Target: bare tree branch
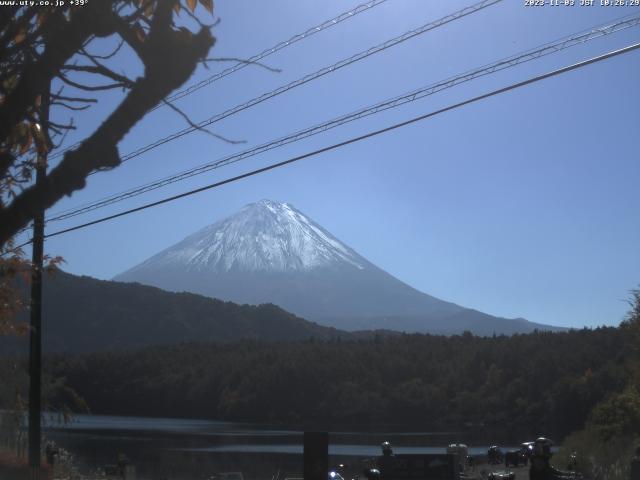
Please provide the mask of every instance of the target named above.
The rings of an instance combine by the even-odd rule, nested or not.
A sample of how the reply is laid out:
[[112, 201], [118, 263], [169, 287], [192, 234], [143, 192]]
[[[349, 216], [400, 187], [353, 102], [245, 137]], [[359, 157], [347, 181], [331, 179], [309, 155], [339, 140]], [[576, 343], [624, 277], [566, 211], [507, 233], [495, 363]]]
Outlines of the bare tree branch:
[[87, 109], [91, 107], [91, 105], [78, 106], [74, 106], [61, 102], [52, 101], [50, 104], [52, 106], [57, 106], [68, 109], [68, 110], [77, 111], [82, 111]]
[[59, 95], [52, 95], [51, 98], [57, 100], [69, 102], [76, 102], [93, 103], [97, 103], [98, 100], [96, 98], [74, 97], [70, 97]]
[[50, 121], [46, 122], [44, 122], [43, 121], [45, 129], [47, 127], [53, 127], [63, 130], [61, 129], [70, 130], [75, 130], [77, 127], [72, 124], [74, 123], [66, 124], [61, 124]]
[[[155, 106], [190, 77], [200, 61], [206, 57], [215, 40], [207, 29], [202, 29], [196, 34], [172, 29], [173, 1], [157, 1], [149, 33], [144, 42], [140, 42], [132, 28], [124, 19], [109, 8], [110, 2], [93, 2], [78, 10], [73, 22], [82, 17], [83, 22], [74, 23], [70, 33], [65, 30], [65, 42], [51, 40], [37, 64], [37, 68], [25, 69], [32, 73], [40, 72], [46, 80], [58, 75], [60, 70], [90, 35], [105, 36], [111, 32], [117, 32], [136, 52], [145, 66], [144, 75], [135, 82], [123, 100], [98, 128], [75, 149], [67, 151], [58, 165], [50, 171], [40, 186], [33, 185], [23, 191], [9, 204], [0, 209], [0, 246], [4, 245], [21, 228], [25, 226], [40, 208], [48, 208], [64, 196], [84, 187], [88, 175], [93, 171], [117, 166], [121, 162], [117, 146], [124, 136]], [[19, 89], [20, 96], [0, 104], [0, 138], [5, 138], [10, 128], [21, 119], [28, 106], [32, 104], [44, 82], [36, 79], [28, 82], [24, 76], [14, 91]], [[90, 9], [92, 5], [104, 5], [96, 17], [97, 9]], [[52, 45], [59, 47], [56, 54], [51, 52]], [[11, 113], [15, 107], [19, 113]]]
[[[36, 63], [25, 65], [18, 83], [0, 106], [0, 139], [7, 138], [12, 127], [18, 123], [29, 106], [34, 104], [36, 96], [44, 92], [50, 79], [56, 75], [60, 69], [90, 35], [107, 36], [114, 33], [113, 26], [104, 21], [104, 16], [110, 14], [109, 2], [90, 2], [82, 8], [78, 9], [70, 21], [62, 20], [63, 24], [58, 24], [58, 17], [63, 15], [52, 13], [52, 17], [46, 23], [48, 31], [46, 35], [47, 43], [45, 50]], [[64, 34], [60, 33], [64, 26]], [[54, 36], [53, 32], [59, 33]]]
[[230, 144], [243, 144], [247, 143], [246, 140], [232, 140], [215, 133], [203, 127], [196, 124], [190, 119], [188, 115], [172, 103], [166, 99], [163, 99], [162, 102], [168, 106], [182, 117], [190, 126], [196, 130], [207, 134], [217, 139], [221, 140]]
[[81, 84], [70, 79], [66, 75], [61, 72], [58, 72], [58, 77], [66, 84], [75, 88], [85, 91], [100, 91], [116, 89], [123, 88], [130, 88], [128, 84], [120, 82], [102, 85], [87, 85]]
[[122, 38], [118, 44], [113, 51], [108, 54], [104, 55], [99, 55], [88, 52], [84, 47], [80, 50], [80, 54], [89, 58], [96, 59], [106, 60], [111, 58], [115, 56], [121, 49], [125, 42]]
[[69, 130], [65, 130], [61, 136], [62, 137], [58, 143], [57, 144], [53, 144], [51, 150], [53, 150], [59, 148], [64, 142], [69, 132]]
[[[66, 65], [61, 69], [64, 71], [72, 71], [85, 72], [99, 75], [108, 77], [122, 85], [125, 85], [130, 88], [133, 84], [135, 82], [125, 76], [121, 75], [102, 65], [95, 65], [91, 66], [83, 65]], [[68, 77], [65, 79], [68, 81]]]

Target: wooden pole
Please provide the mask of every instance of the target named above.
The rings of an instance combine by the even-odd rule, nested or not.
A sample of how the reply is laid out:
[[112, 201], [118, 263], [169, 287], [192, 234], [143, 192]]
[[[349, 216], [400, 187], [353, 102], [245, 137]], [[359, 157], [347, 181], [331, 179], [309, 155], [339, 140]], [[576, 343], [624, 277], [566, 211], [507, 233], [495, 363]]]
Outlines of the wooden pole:
[[328, 432], [304, 432], [303, 443], [303, 474], [304, 480], [327, 480], [329, 466], [328, 461]]
[[[30, 311], [30, 346], [29, 369], [30, 378], [29, 399], [29, 424], [28, 435], [29, 441], [28, 460], [33, 473], [32, 478], [39, 478], [41, 452], [41, 417], [42, 337], [42, 277], [44, 246], [44, 207], [34, 216], [33, 231]], [[38, 150], [38, 154], [36, 166], [36, 185], [42, 185], [46, 177], [47, 161], [47, 149], [44, 144], [48, 138], [45, 130], [47, 126], [41, 124], [42, 134], [35, 142]], [[48, 121], [50, 101], [50, 85], [49, 90], [42, 95], [40, 121]]]

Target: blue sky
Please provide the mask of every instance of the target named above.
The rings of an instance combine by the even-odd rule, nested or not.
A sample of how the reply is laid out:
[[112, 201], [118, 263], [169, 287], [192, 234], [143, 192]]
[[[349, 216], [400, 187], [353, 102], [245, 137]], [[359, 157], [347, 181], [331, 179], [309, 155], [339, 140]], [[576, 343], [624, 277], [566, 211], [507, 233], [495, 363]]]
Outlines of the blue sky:
[[[371, 261], [412, 286], [437, 297], [492, 314], [572, 327], [618, 324], [626, 312], [628, 291], [640, 284], [640, 214], [638, 141], [640, 124], [640, 51], [635, 52], [533, 85], [290, 166], [127, 217], [47, 240], [46, 253], [63, 256], [69, 272], [108, 279], [203, 227], [265, 197], [291, 203]], [[640, 10], [635, 7], [525, 7], [521, 0], [508, 0], [401, 44], [216, 124], [212, 130], [227, 137], [246, 140], [248, 145], [229, 145], [197, 132], [139, 157], [113, 171], [92, 176], [86, 188], [50, 209], [49, 214], [109, 195], [215, 159], [558, 38]], [[472, 3], [468, 1], [391, 0], [268, 58], [266, 64], [282, 69], [281, 74], [250, 66], [178, 102], [196, 122]], [[82, 217], [48, 225], [49, 232], [190, 189], [355, 136], [640, 40], [640, 29], [636, 27], [440, 93], [407, 105]], [[248, 57], [358, 4], [347, 1], [217, 1], [214, 57]], [[185, 126], [181, 118], [165, 107], [147, 116], [119, 146], [123, 154]], [[70, 144], [93, 130], [122, 94], [109, 93], [90, 112], [75, 116], [79, 129], [65, 141]], [[118, 60], [118, 69], [134, 77], [141, 68], [126, 49]], [[189, 83], [206, 77], [229, 64], [213, 63], [208, 70], [200, 68]], [[106, 43], [94, 47], [106, 52]]]

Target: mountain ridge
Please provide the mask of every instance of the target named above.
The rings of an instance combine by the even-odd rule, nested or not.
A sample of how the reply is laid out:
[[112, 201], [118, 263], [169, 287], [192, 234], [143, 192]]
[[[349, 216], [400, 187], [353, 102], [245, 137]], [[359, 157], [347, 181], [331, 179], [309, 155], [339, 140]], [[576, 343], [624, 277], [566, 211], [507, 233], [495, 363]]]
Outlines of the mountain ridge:
[[[239, 271], [264, 271], [307, 270], [332, 264], [332, 260], [344, 261], [361, 270], [368, 261], [344, 245], [323, 229], [287, 203], [280, 203], [265, 199], [246, 206], [236, 214], [203, 228], [174, 245], [154, 255], [140, 264], [118, 275], [113, 279], [128, 275], [146, 267], [165, 266], [176, 264], [183, 265], [190, 271], [199, 271], [203, 270], [220, 272]], [[301, 253], [297, 256], [291, 255], [292, 248]]]
[[[291, 205], [264, 199], [246, 206], [238, 212], [200, 230], [115, 277], [117, 281], [134, 281], [172, 291], [187, 291], [238, 303], [258, 304], [273, 303], [303, 318], [344, 330], [367, 330], [382, 328], [411, 333], [460, 333], [465, 330], [483, 334], [502, 333], [526, 333], [538, 329], [557, 330], [561, 328], [519, 320], [497, 317], [433, 297], [410, 286], [375, 265], [339, 240], [317, 223]], [[382, 323], [375, 319], [393, 319]]]
[[[133, 283], [124, 283], [73, 275], [61, 270], [43, 277], [43, 349], [48, 352], [94, 352], [98, 351], [136, 349], [149, 346], [172, 345], [184, 342], [209, 343], [227, 343], [246, 339], [271, 342], [299, 341], [314, 338], [320, 340], [350, 337], [348, 333], [301, 319], [273, 304], [255, 305], [239, 305], [187, 292], [167, 292], [155, 287]], [[25, 350], [28, 345], [28, 336], [0, 338], [0, 352], [14, 352]], [[23, 312], [22, 322], [28, 321], [27, 312]]]

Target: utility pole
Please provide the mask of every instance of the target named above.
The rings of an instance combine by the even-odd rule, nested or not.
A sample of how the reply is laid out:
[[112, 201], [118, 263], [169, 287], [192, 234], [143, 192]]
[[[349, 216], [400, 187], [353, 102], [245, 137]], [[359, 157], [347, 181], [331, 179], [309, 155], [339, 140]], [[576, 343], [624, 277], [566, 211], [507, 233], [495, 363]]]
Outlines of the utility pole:
[[[44, 208], [41, 208], [34, 217], [33, 222], [32, 262], [31, 283], [30, 318], [30, 346], [29, 371], [30, 377], [29, 400], [29, 424], [28, 437], [29, 443], [28, 458], [32, 473], [32, 479], [39, 479], [41, 452], [41, 390], [42, 362], [41, 358], [42, 348], [42, 323], [41, 319], [42, 307], [42, 278], [44, 247]], [[45, 92], [41, 96], [39, 120], [39, 132], [33, 132], [37, 150], [36, 173], [36, 186], [42, 186], [46, 178], [48, 143], [47, 125], [49, 118], [50, 96], [50, 84]]]
[[329, 437], [327, 432], [323, 432], [305, 431], [303, 438], [303, 476], [304, 480], [326, 480], [329, 469], [328, 456], [328, 447]]

